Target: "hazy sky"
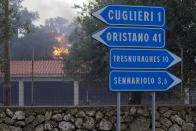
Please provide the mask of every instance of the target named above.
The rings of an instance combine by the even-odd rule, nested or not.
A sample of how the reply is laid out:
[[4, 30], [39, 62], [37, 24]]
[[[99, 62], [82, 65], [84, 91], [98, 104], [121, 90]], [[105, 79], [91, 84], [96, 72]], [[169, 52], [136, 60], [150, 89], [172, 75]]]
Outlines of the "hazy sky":
[[77, 14], [76, 10], [72, 8], [74, 4], [77, 4], [82, 5], [84, 3], [88, 3], [88, 0], [24, 0], [22, 4], [23, 6], [27, 7], [28, 10], [33, 11], [38, 11], [40, 18], [40, 20], [35, 23], [38, 24], [43, 24], [45, 20], [45, 19], [49, 18], [53, 18], [58, 16], [63, 17], [69, 20], [70, 23]]

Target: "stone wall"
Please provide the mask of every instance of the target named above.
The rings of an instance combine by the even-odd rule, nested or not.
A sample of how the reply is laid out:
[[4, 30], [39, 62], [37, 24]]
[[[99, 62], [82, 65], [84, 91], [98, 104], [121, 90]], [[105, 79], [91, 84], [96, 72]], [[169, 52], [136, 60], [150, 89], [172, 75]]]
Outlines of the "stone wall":
[[[62, 131], [109, 131], [115, 131], [116, 119], [116, 107], [112, 106], [100, 106], [96, 107], [36, 107], [25, 107], [21, 108], [17, 107], [10, 107], [8, 108], [4, 107], [0, 107], [0, 131]], [[168, 106], [157, 106], [156, 111], [156, 131], [196, 131], [196, 106], [183, 106], [178, 105]], [[151, 105], [147, 106], [121, 106], [121, 130], [128, 131], [151, 131]]]

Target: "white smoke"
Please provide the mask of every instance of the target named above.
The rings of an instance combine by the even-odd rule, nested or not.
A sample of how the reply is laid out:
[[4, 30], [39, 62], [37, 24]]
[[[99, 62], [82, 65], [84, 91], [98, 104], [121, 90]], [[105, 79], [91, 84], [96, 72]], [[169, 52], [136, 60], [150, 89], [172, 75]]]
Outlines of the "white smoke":
[[22, 4], [25, 8], [26, 6], [29, 11], [38, 11], [40, 18], [39, 20], [34, 23], [37, 25], [43, 24], [41, 25], [43, 25], [46, 19], [51, 18], [58, 17], [62, 17], [70, 21], [68, 22], [71, 23], [73, 19], [77, 14], [75, 9], [73, 8], [73, 4], [69, 1], [73, 1], [71, 0], [24, 0]]

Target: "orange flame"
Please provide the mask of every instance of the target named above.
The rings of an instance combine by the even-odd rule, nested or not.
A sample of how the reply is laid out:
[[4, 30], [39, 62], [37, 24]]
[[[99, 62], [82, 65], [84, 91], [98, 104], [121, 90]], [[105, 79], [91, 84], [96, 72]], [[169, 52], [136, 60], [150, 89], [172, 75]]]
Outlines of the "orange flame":
[[69, 50], [68, 49], [63, 47], [59, 48], [54, 46], [53, 49], [54, 49], [53, 52], [53, 57], [56, 59], [63, 59], [63, 55], [68, 55], [69, 54]]
[[59, 36], [55, 38], [60, 45], [59, 44], [60, 47], [53, 46], [53, 58], [56, 59], [63, 59], [63, 55], [68, 55], [69, 53], [69, 52], [68, 48], [65, 48], [64, 45], [66, 45], [66, 42], [64, 37], [63, 36]]
[[63, 36], [59, 36], [54, 39], [56, 39], [58, 43], [63, 43], [63, 41], [65, 41]]

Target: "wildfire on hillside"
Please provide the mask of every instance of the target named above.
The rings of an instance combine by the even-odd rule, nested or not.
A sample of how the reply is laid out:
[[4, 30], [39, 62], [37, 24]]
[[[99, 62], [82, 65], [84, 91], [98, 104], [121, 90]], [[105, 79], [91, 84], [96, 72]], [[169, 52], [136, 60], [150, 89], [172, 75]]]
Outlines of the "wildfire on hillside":
[[63, 36], [59, 36], [55, 38], [58, 43], [59, 43], [59, 47], [55, 46], [53, 46], [53, 58], [56, 59], [63, 59], [63, 55], [64, 56], [69, 54], [69, 50], [66, 46], [66, 40]]

